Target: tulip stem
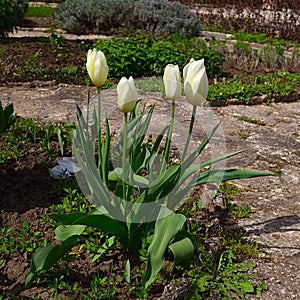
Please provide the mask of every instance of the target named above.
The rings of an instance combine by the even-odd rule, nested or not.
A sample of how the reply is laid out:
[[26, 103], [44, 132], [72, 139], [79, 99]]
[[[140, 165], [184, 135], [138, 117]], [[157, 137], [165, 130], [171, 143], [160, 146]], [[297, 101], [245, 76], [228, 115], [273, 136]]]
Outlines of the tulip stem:
[[98, 104], [98, 131], [100, 131], [100, 136], [101, 134], [101, 108], [100, 93], [100, 87], [97, 87]]
[[163, 156], [163, 160], [160, 172], [160, 176], [167, 165], [169, 158], [171, 141], [172, 135], [173, 126], [175, 113], [175, 102], [173, 99], [172, 104], [172, 108], [170, 124], [169, 128], [166, 142]]
[[187, 137], [186, 141], [182, 155], [182, 157], [181, 161], [184, 161], [185, 156], [189, 145], [193, 129], [194, 123], [197, 107], [196, 105], [193, 105], [193, 109], [191, 118], [190, 123], [189, 131]]
[[123, 145], [122, 162], [122, 174], [123, 192], [123, 196], [126, 201], [127, 194], [126, 191], [126, 186], [125, 179], [126, 181], [125, 174], [125, 166], [126, 158], [127, 136], [127, 113], [124, 113], [124, 119], [123, 136]]
[[100, 87], [97, 87], [98, 105], [98, 121], [97, 125], [98, 133], [98, 167], [100, 167], [102, 163], [102, 140], [101, 123], [101, 109], [100, 92]]

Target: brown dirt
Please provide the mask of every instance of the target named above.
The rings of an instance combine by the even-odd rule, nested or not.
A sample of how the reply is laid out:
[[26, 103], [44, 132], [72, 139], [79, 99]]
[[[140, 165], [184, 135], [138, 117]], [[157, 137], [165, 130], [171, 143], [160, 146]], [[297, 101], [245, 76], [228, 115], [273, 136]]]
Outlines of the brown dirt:
[[[248, 220], [240, 223], [245, 229], [250, 240], [254, 239], [267, 249], [265, 258], [257, 260], [259, 273], [269, 286], [269, 290], [263, 294], [262, 300], [271, 300], [298, 299], [300, 242], [299, 235], [300, 214], [299, 207], [299, 156], [299, 121], [300, 101], [288, 104], [284, 103], [246, 107], [234, 105], [213, 110], [216, 115], [222, 119], [222, 129], [225, 133], [227, 150], [232, 151], [248, 147], [248, 153], [230, 162], [230, 166], [272, 171], [280, 173], [279, 177], [245, 181], [241, 185], [244, 191], [242, 202], [250, 205], [254, 211], [253, 216]], [[0, 97], [5, 104], [14, 103], [16, 112], [20, 115], [26, 117], [38, 116], [43, 117], [48, 116], [49, 120], [60, 121], [65, 120], [74, 121], [74, 102], [84, 106], [87, 89], [84, 85], [86, 76], [83, 65], [86, 53], [81, 41], [65, 41], [63, 51], [55, 45], [35, 39], [1, 39], [2, 52], [0, 70], [3, 75], [0, 79]], [[60, 202], [60, 196], [52, 192], [56, 182], [48, 176], [48, 171], [44, 163], [46, 155], [38, 151], [38, 145], [33, 145], [25, 159], [16, 161], [1, 168], [0, 175], [0, 227], [13, 227], [14, 231], [22, 228], [22, 221], [28, 221], [32, 232], [38, 230], [43, 233], [41, 238], [53, 239], [53, 233], [46, 224], [42, 224], [41, 216], [43, 212], [47, 213], [49, 205]], [[25, 252], [8, 258], [0, 267], [0, 295], [14, 295], [14, 300], [40, 293], [40, 299], [47, 299], [48, 295], [44, 284], [39, 284], [25, 291], [24, 281], [28, 271], [31, 253]], [[38, 51], [39, 55], [34, 60], [35, 66], [46, 66], [51, 70], [60, 67], [79, 67], [80, 71], [79, 75], [60, 78], [59, 82], [82, 84], [82, 86], [56, 84], [48, 74], [42, 79], [50, 81], [45, 85], [40, 76], [20, 73]], [[66, 281], [80, 284], [81, 291], [87, 291], [91, 277], [97, 270], [83, 253], [72, 265], [75, 274], [65, 275]], [[156, 108], [159, 112], [158, 122], [164, 113], [168, 113], [169, 108], [157, 93], [144, 93], [143, 99], [156, 104]], [[114, 112], [115, 107], [111, 107], [112, 99], [116, 99], [116, 91], [108, 91], [103, 94], [114, 124], [118, 124], [118, 116]], [[178, 114], [180, 124], [187, 124], [189, 111], [184, 103]], [[260, 126], [236, 120], [241, 114], [253, 119], [262, 121]], [[157, 285], [152, 292], [154, 298], [161, 296], [164, 285]], [[102, 277], [109, 274], [109, 266], [104, 263], [101, 267]], [[120, 253], [111, 253], [110, 258], [115, 261], [123, 261]], [[115, 274], [122, 272], [123, 266], [116, 264], [114, 270]], [[119, 294], [128, 299], [134, 299], [130, 294]], [[25, 82], [28, 84], [16, 86], [17, 82]], [[205, 111], [200, 114], [201, 118], [205, 118]], [[121, 293], [122, 284], [117, 287]], [[72, 296], [80, 300], [80, 295]], [[0, 148], [4, 141], [0, 139]], [[61, 297], [67, 296], [62, 293]]]

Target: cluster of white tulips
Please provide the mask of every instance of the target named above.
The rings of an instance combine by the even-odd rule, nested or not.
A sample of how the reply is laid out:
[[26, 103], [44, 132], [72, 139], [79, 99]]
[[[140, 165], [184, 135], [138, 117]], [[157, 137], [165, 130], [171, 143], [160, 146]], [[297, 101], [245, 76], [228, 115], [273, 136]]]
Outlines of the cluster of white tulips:
[[[204, 59], [198, 60], [196, 61], [192, 58], [188, 64], [183, 68], [183, 84], [185, 96], [188, 102], [195, 106], [201, 105], [206, 99], [208, 92], [208, 80], [204, 64]], [[106, 58], [102, 51], [94, 49], [88, 51], [86, 67], [92, 82], [96, 87], [100, 88], [105, 83], [108, 72], [108, 68]], [[122, 77], [117, 87], [118, 97], [118, 108], [124, 113], [130, 112], [134, 107], [137, 100], [137, 90], [134, 81], [132, 77], [128, 78]], [[168, 99], [173, 100], [177, 100], [182, 94], [182, 85], [180, 71], [178, 65], [170, 64], [166, 66], [163, 78], [165, 89], [165, 93]]]
[[[195, 61], [193, 57], [183, 70], [183, 87], [185, 96], [188, 102], [193, 105], [193, 111], [191, 119], [190, 127], [182, 157], [182, 160], [186, 153], [192, 131], [196, 111], [196, 107], [201, 105], [206, 99], [208, 92], [208, 80], [204, 64], [204, 59]], [[108, 74], [108, 67], [106, 57], [102, 51], [94, 49], [89, 49], [87, 56], [87, 60], [86, 67], [91, 80], [98, 90], [98, 110], [99, 122], [98, 127], [100, 130], [100, 114], [101, 105], [100, 102], [100, 89], [106, 81]], [[175, 101], [179, 99], [182, 95], [182, 82], [180, 72], [178, 65], [169, 64], [165, 67], [163, 79], [165, 90], [165, 94], [168, 99], [172, 100], [172, 109], [171, 124], [168, 138], [171, 139], [173, 121], [174, 117]], [[128, 78], [122, 77], [117, 86], [118, 102], [118, 106], [125, 116], [125, 123], [127, 120], [127, 113], [131, 112], [135, 106], [138, 96], [136, 87], [132, 75]], [[65, 157], [57, 166], [50, 170], [50, 175], [55, 179], [67, 177], [74, 173], [73, 162], [67, 160]], [[169, 157], [165, 157], [165, 161], [167, 161]]]

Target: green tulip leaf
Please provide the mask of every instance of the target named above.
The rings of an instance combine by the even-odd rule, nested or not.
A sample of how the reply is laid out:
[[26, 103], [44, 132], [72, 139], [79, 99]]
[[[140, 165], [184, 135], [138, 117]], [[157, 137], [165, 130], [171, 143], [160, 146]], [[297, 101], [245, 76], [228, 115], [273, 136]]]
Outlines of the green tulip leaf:
[[89, 226], [100, 229], [104, 231], [112, 234], [121, 239], [122, 242], [126, 242], [127, 236], [127, 232], [121, 223], [105, 215], [98, 214], [75, 212], [77, 213], [63, 214], [52, 214], [50, 217], [60, 222], [64, 225], [82, 225]]
[[25, 286], [28, 287], [34, 279], [36, 273], [40, 271], [47, 270], [56, 264], [58, 260], [62, 257], [75, 246], [79, 244], [83, 239], [79, 236], [73, 235], [59, 245], [52, 245], [40, 248], [33, 254], [30, 266], [30, 272], [26, 279]]
[[230, 169], [228, 170], [212, 170], [202, 173], [198, 176], [193, 179], [189, 185], [189, 187], [193, 187], [198, 185], [203, 184], [210, 182], [217, 182], [219, 183], [232, 180], [239, 179], [239, 180], [243, 179], [247, 179], [264, 176], [276, 176], [278, 175], [273, 173], [267, 172], [256, 171], [241, 169]]
[[[145, 276], [144, 276], [143, 280], [143, 284], [146, 289], [156, 278], [164, 262], [164, 255], [167, 248], [170, 242], [175, 236], [182, 228], [186, 220], [186, 219], [183, 215], [171, 213], [170, 211], [164, 208], [161, 211], [155, 224], [155, 228], [154, 232], [153, 239], [148, 249], [148, 258]], [[166, 213], [170, 214], [165, 217], [162, 216]]]
[[184, 238], [173, 243], [169, 245], [169, 247], [173, 254], [174, 258], [175, 264], [178, 264], [184, 261], [186, 261], [192, 258], [193, 256], [194, 250], [194, 246], [192, 242], [188, 237], [184, 237]]
[[71, 236], [76, 235], [80, 236], [82, 234], [86, 227], [85, 225], [59, 225], [55, 230], [55, 238], [60, 241], [64, 241], [70, 237]]

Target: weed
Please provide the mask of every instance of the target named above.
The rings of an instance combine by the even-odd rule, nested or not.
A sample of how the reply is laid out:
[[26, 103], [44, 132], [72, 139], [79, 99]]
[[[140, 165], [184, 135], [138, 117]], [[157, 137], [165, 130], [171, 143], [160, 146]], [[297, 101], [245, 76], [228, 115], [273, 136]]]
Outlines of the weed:
[[238, 234], [228, 236], [224, 236], [221, 240], [221, 242], [223, 246], [226, 250], [230, 250], [235, 256], [238, 261], [240, 262], [244, 260], [246, 260], [250, 258], [257, 258], [262, 251], [257, 243], [253, 242], [248, 242], [243, 239], [243, 233], [236, 233]]
[[214, 257], [210, 257], [202, 247], [199, 257], [203, 265], [202, 268], [195, 268], [188, 272], [188, 274], [191, 278], [191, 282], [192, 286], [190, 294], [184, 299], [206, 299], [211, 296], [217, 296], [218, 299], [246, 299], [246, 295], [253, 294], [257, 297], [261, 297], [261, 292], [266, 289], [266, 285], [258, 280], [257, 276], [253, 274], [253, 270], [255, 267], [255, 263], [250, 262], [240, 263], [235, 262], [235, 256], [232, 251], [228, 250], [222, 251], [223, 250], [218, 251]]
[[237, 187], [236, 185], [231, 182], [225, 181], [227, 182], [225, 182], [219, 186], [219, 193], [221, 193], [223, 200], [224, 205], [232, 216], [239, 219], [245, 218], [249, 218], [249, 217], [251, 213], [251, 208], [247, 205], [240, 206], [235, 203], [232, 203], [232, 201], [237, 201], [241, 196], [242, 190]]
[[250, 118], [246, 116], [238, 116], [237, 118], [238, 120], [246, 122], [257, 125], [266, 125], [263, 121], [255, 120]]
[[0, 164], [7, 163], [5, 162], [17, 160], [19, 158], [26, 156], [31, 148], [32, 143], [37, 144], [41, 141], [41, 134], [43, 131], [42, 126], [36, 121], [38, 120], [30, 119], [17, 118], [16, 121], [3, 135], [5, 142], [3, 145], [3, 149], [1, 149], [0, 156]]
[[264, 33], [258, 34], [254, 34], [246, 32], [241, 31], [239, 30], [238, 32], [233, 35], [234, 36], [227, 39], [232, 39], [246, 42], [264, 44], [269, 44], [273, 46], [280, 46], [280, 47], [284, 46], [288, 46], [299, 47], [300, 45], [299, 43], [284, 39], [276, 39], [268, 37], [268, 35]]
[[224, 99], [230, 99], [234, 98], [239, 100], [244, 103], [249, 104], [253, 96], [267, 95], [266, 101], [271, 101], [275, 96], [286, 97], [299, 90], [300, 84], [300, 78], [299, 74], [294, 74], [286, 72], [281, 72], [283, 73], [256, 76], [252, 76], [247, 82], [242, 81], [238, 76], [233, 80], [224, 81], [210, 86], [208, 95], [207, 100], [212, 101]]

